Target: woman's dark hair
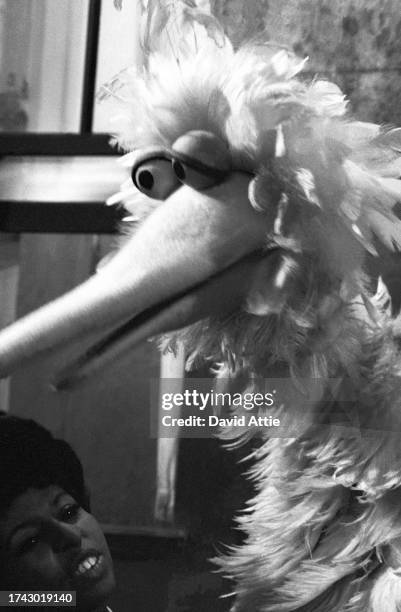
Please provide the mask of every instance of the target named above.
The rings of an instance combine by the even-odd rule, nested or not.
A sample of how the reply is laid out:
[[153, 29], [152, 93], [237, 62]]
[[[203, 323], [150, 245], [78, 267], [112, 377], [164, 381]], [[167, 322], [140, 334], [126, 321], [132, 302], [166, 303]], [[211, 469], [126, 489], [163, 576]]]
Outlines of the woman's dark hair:
[[84, 481], [82, 466], [77, 456], [67, 442], [53, 437], [51, 433], [33, 420], [26, 419], [0, 412], [0, 513], [4, 513], [15, 498], [30, 488], [44, 488], [51, 485], [57, 485], [73, 496], [76, 501], [83, 507], [88, 510], [88, 499]]

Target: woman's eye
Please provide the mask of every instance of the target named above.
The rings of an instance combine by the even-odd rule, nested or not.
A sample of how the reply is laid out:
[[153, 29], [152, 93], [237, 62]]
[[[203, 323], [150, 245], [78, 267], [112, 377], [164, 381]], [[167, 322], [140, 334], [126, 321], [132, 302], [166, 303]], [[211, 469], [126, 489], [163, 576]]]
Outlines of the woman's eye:
[[164, 200], [169, 197], [173, 191], [175, 191], [180, 184], [172, 168], [171, 161], [167, 159], [150, 159], [134, 166], [132, 173], [132, 178], [135, 185], [139, 190], [153, 199]]
[[62, 508], [59, 515], [60, 520], [64, 522], [73, 522], [77, 519], [79, 514], [81, 510], [81, 506], [78, 504], [69, 504], [69, 505]]
[[18, 549], [20, 554], [24, 554], [29, 552], [40, 542], [40, 538], [39, 535], [35, 535], [25, 539], [19, 546]]

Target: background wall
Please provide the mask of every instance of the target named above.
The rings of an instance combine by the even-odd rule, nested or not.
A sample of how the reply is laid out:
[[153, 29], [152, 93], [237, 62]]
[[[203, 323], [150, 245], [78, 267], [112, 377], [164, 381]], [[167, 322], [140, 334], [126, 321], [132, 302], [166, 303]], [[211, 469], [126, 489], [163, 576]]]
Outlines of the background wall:
[[266, 32], [269, 38], [288, 45], [300, 55], [310, 57], [308, 68], [311, 74], [324, 75], [338, 83], [350, 98], [353, 109], [360, 119], [401, 124], [401, 0], [253, 0], [246, 2], [242, 0], [210, 0], [212, 10], [224, 24], [229, 35], [236, 43], [248, 39], [258, 33]]

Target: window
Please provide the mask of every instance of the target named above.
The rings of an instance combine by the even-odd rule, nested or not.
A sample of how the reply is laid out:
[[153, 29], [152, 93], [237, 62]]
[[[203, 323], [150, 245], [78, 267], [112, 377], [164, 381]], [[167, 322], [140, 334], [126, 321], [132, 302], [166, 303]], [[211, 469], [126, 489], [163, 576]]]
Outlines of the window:
[[[112, 0], [103, 0], [101, 6], [99, 40], [97, 68], [95, 86], [95, 91], [99, 90], [102, 85], [106, 83], [122, 70], [128, 66], [141, 63], [141, 54], [139, 46], [138, 26], [139, 20], [139, 0], [128, 0], [123, 3], [121, 12], [116, 10]], [[107, 113], [107, 105], [95, 104], [93, 128], [95, 132], [109, 132], [111, 128], [110, 123], [110, 118]]]
[[137, 3], [131, 0], [124, 4], [121, 11], [116, 10], [111, 0], [0, 0], [0, 132], [57, 133], [79, 133], [92, 131], [92, 125], [96, 132], [106, 132], [110, 129], [108, 116], [94, 101], [96, 89], [122, 69], [138, 60]]

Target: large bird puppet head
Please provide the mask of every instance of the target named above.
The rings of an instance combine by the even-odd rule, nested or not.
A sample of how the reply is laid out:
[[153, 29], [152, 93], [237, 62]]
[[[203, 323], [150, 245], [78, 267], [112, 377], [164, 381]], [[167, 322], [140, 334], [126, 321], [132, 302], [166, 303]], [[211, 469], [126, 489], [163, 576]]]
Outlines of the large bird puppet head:
[[144, 338], [183, 329], [177, 336], [186, 342], [189, 355], [199, 354], [234, 368], [239, 364], [257, 373], [265, 373], [267, 366], [276, 360], [304, 373], [326, 374], [332, 363], [351, 364], [355, 347], [355, 304], [361, 295], [367, 301], [366, 280], [362, 272], [366, 253], [375, 255], [382, 246], [391, 250], [401, 246], [401, 224], [392, 209], [401, 196], [399, 152], [401, 147], [400, 132], [349, 119], [341, 90], [329, 81], [315, 80], [309, 83], [299, 77], [305, 62], [286, 49], [257, 39], [235, 51], [216, 20], [189, 0], [169, 2], [148, 1], [143, 17], [142, 32], [145, 61], [142, 69], [125, 71], [108, 88], [118, 112], [117, 141], [126, 150], [134, 185], [124, 187], [121, 198], [138, 221], [118, 254], [92, 278], [66, 295], [15, 323], [0, 334], [0, 372], [5, 376], [24, 363], [67, 343], [95, 336], [101, 340], [66, 373], [68, 381], [85, 376], [103, 362]]

